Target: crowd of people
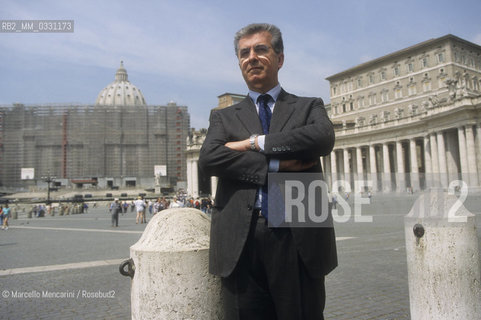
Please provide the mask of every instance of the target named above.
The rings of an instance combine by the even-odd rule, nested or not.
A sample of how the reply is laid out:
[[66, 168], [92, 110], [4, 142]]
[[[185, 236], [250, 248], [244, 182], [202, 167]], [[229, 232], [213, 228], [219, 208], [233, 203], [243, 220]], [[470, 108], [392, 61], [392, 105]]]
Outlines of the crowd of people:
[[[0, 205], [0, 226], [6, 231], [8, 228], [9, 219], [17, 219], [19, 211], [24, 213], [27, 212], [28, 218], [42, 218], [48, 216], [78, 214], [88, 212], [89, 204], [80, 202], [75, 203], [41, 204], [32, 204], [28, 210], [26, 205], [20, 205], [15, 200], [12, 207], [7, 203]], [[96, 207], [95, 201], [92, 205]]]
[[[33, 205], [30, 212], [32, 216], [37, 218], [44, 217], [47, 215], [51, 216], [55, 216], [56, 214], [63, 215], [77, 214], [84, 213], [88, 213], [89, 205], [88, 203], [78, 202], [72, 203], [61, 203], [57, 206], [50, 204], [46, 204]], [[92, 207], [96, 207], [96, 203], [94, 203]]]
[[[196, 198], [188, 197], [186, 193], [181, 190], [176, 195], [171, 198], [159, 197], [156, 200], [152, 199], [145, 199], [142, 195], [135, 200], [123, 201], [116, 197], [113, 202], [107, 205], [108, 209], [112, 216], [112, 227], [118, 227], [119, 221], [119, 215], [126, 214], [129, 210], [136, 213], [136, 224], [140, 224], [147, 223], [147, 213], [153, 215], [165, 209], [174, 208], [181, 208], [185, 207], [198, 209], [207, 214], [211, 214], [212, 210], [212, 200], [209, 198]], [[65, 215], [84, 213], [88, 213], [89, 204], [96, 208], [98, 203], [77, 202], [79, 203], [59, 203], [58, 205], [46, 204], [33, 204], [28, 211], [28, 218], [41, 218], [46, 216]], [[11, 208], [7, 203], [0, 205], [0, 225], [3, 230], [8, 230], [9, 225], [8, 221], [12, 217]], [[18, 204], [13, 210], [18, 212]], [[23, 213], [27, 209], [24, 206]]]
[[109, 204], [109, 211], [112, 216], [112, 227], [118, 227], [119, 215], [127, 213], [130, 207], [130, 212], [136, 212], [136, 224], [147, 223], [146, 215], [147, 211], [150, 215], [154, 215], [165, 209], [176, 208], [181, 208], [185, 207], [198, 209], [207, 214], [211, 214], [213, 201], [209, 198], [199, 198], [195, 199], [191, 197], [189, 198], [184, 192], [179, 192], [171, 199], [160, 197], [153, 201], [151, 199], [147, 200], [140, 196], [135, 200], [131, 201], [122, 201], [117, 198], [115, 198], [113, 202]]

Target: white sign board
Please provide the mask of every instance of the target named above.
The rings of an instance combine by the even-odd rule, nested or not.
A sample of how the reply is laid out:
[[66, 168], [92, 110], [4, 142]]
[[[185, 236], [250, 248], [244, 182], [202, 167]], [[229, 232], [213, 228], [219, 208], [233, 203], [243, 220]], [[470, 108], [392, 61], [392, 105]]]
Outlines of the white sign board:
[[35, 175], [35, 168], [21, 168], [21, 180], [30, 180], [34, 179]]
[[167, 176], [167, 166], [165, 165], [155, 165], [154, 168], [154, 176]]

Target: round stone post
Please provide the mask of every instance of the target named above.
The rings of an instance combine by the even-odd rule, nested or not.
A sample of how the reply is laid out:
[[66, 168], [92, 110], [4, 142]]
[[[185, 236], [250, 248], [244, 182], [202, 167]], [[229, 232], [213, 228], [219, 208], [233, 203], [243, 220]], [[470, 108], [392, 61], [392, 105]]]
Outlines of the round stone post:
[[438, 189], [428, 191], [420, 196], [409, 213], [405, 218], [405, 231], [410, 300], [411, 319], [416, 320], [421, 319], [444, 320], [442, 319], [479, 320], [481, 313], [481, 287], [480, 264], [475, 220], [475, 216], [462, 205], [463, 194], [458, 198]]
[[128, 269], [134, 269], [131, 287], [131, 303], [132, 319], [187, 319], [212, 320], [221, 319], [220, 279], [208, 273], [208, 260], [210, 225], [208, 217], [199, 210], [187, 208], [172, 208], [161, 212], [153, 216], [138, 242], [130, 247], [130, 255], [134, 265]]

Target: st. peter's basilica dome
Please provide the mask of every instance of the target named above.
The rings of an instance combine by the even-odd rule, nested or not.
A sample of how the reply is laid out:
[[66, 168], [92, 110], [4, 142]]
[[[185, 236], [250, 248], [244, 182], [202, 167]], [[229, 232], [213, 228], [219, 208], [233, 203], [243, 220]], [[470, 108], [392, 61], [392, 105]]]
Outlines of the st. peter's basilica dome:
[[115, 77], [115, 81], [110, 84], [103, 89], [99, 94], [96, 100], [96, 105], [115, 106], [145, 106], [146, 104], [144, 97], [141, 91], [134, 85], [128, 81], [128, 75], [126, 70], [123, 65], [123, 61], [121, 61], [120, 66], [116, 73]]

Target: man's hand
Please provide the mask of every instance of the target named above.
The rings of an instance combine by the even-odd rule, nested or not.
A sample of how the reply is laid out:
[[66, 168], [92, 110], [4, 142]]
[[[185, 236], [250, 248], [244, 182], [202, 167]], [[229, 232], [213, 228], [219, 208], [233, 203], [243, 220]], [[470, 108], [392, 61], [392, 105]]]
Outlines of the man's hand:
[[317, 164], [317, 161], [312, 161], [292, 160], [281, 160], [279, 164], [279, 171], [282, 171], [297, 172], [306, 170], [312, 167]]
[[246, 151], [250, 150], [250, 144], [249, 139], [245, 139], [245, 140], [230, 142], [226, 143], [225, 146], [233, 150], [240, 151]]

